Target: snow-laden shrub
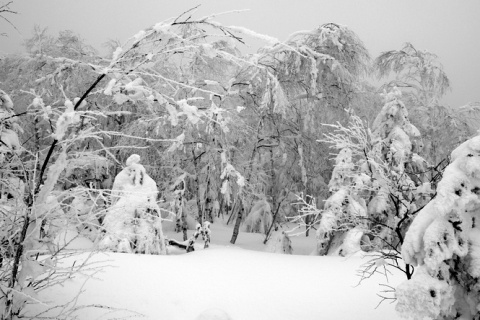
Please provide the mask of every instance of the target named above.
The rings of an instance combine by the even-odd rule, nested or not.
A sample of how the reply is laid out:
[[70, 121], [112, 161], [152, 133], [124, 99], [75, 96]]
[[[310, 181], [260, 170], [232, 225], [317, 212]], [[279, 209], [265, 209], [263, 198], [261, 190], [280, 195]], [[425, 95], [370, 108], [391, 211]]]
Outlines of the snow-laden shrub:
[[397, 309], [402, 315], [420, 318], [425, 315], [437, 319], [478, 319], [480, 315], [480, 228], [478, 223], [480, 216], [480, 135], [463, 143], [452, 152], [451, 157], [452, 162], [446, 168], [442, 179], [438, 184], [436, 197], [425, 206], [414, 219], [406, 235], [402, 250], [402, 255], [406, 263], [419, 266], [412, 280], [402, 283], [397, 289], [398, 304]]
[[255, 233], [266, 233], [268, 229], [272, 222], [272, 214], [270, 205], [267, 200], [264, 198], [255, 202], [250, 212], [245, 221], [245, 231]]
[[273, 233], [271, 237], [267, 243], [267, 246], [266, 251], [268, 252], [286, 254], [292, 254], [293, 250], [291, 245], [292, 243], [288, 235], [283, 231], [278, 231]]
[[156, 201], [158, 191], [157, 186], [154, 180], [148, 176], [145, 169], [140, 163], [140, 157], [134, 153], [126, 161], [126, 167], [116, 177], [113, 185], [112, 194], [112, 205], [107, 211], [103, 224], [106, 233], [100, 243], [100, 248], [106, 250], [110, 250], [122, 252], [128, 252], [152, 254], [166, 254], [160, 213], [160, 209]]
[[[316, 233], [317, 245], [317, 253], [321, 255], [334, 252], [343, 255], [347, 255], [355, 252], [356, 248], [360, 249], [360, 239], [363, 235], [360, 219], [366, 217], [366, 210], [365, 201], [358, 197], [356, 190], [350, 187], [355, 178], [354, 167], [352, 160], [352, 153], [350, 149], [346, 148], [341, 150], [336, 159], [336, 166], [332, 174], [330, 184], [331, 190], [335, 192], [326, 200], [319, 226]], [[350, 234], [352, 227], [355, 231]], [[351, 242], [359, 240], [357, 244]]]

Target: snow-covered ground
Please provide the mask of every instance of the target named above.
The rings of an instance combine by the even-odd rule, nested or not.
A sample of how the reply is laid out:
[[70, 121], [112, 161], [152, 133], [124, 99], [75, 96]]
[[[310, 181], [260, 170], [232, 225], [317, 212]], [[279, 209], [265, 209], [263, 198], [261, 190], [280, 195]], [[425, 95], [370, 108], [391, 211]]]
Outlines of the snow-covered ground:
[[[63, 286], [45, 292], [41, 299], [57, 303], [74, 298], [83, 285], [84, 292], [78, 299], [78, 305], [104, 305], [112, 308], [127, 309], [134, 312], [120, 311], [111, 313], [107, 310], [81, 309], [78, 313], [80, 319], [107, 319], [142, 314], [146, 319], [186, 320], [231, 320], [336, 319], [400, 319], [394, 309], [394, 304], [385, 302], [375, 309], [380, 299], [377, 295], [383, 288], [378, 284], [386, 284], [385, 278], [379, 275], [366, 280], [358, 286], [357, 269], [368, 259], [359, 254], [346, 258], [327, 256], [323, 257], [307, 255], [314, 249], [314, 236], [292, 238], [295, 256], [264, 252], [263, 235], [240, 233], [236, 245], [230, 245], [231, 229], [220, 224], [212, 224], [212, 243], [209, 249], [202, 249], [201, 241], [197, 242], [196, 251], [187, 254], [175, 249], [168, 256], [113, 253], [98, 253], [91, 258], [91, 262], [102, 261], [106, 267], [86, 282], [87, 276], [78, 276]], [[389, 277], [389, 285], [395, 286], [404, 279], [399, 273]], [[88, 256], [84, 252], [72, 260], [80, 260]], [[177, 238], [181, 235], [167, 232], [167, 236]]]

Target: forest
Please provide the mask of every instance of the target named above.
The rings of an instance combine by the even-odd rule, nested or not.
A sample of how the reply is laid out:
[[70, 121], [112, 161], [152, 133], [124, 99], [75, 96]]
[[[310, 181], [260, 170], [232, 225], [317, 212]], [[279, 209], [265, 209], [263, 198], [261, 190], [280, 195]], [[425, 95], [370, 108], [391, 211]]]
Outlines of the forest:
[[[96, 264], [95, 253], [124, 253], [117, 257], [140, 256], [203, 257], [199, 251], [211, 255], [244, 239], [253, 239], [260, 251], [295, 256], [299, 237], [311, 258], [321, 262], [324, 256], [346, 258], [361, 254], [369, 258], [359, 268], [361, 282], [377, 274], [399, 273], [400, 285], [387, 287], [391, 295], [379, 294], [383, 303], [392, 302], [399, 316], [415, 319], [480, 319], [480, 230], [476, 220], [480, 214], [480, 169], [479, 102], [453, 107], [440, 104], [451, 83], [436, 54], [406, 43], [373, 58], [355, 31], [337, 23], [325, 23], [312, 30], [293, 32], [285, 42], [240, 26], [226, 26], [216, 21], [216, 15], [197, 17], [193, 9], [139, 31], [124, 43], [112, 40], [106, 41], [107, 55], [102, 54], [73, 31], [65, 30], [53, 35], [46, 28], [36, 27], [24, 44], [25, 53], [0, 56], [0, 319], [80, 319], [86, 307], [113, 311], [111, 307], [98, 304], [79, 306], [77, 294], [72, 301], [52, 305], [42, 300], [42, 294], [68, 284], [73, 278], [103, 269]], [[234, 319], [220, 310], [195, 319]], [[251, 38], [263, 44], [254, 54], [245, 47]], [[225, 243], [216, 242], [216, 230], [226, 238]], [[87, 243], [88, 249], [73, 250], [78, 243]]]

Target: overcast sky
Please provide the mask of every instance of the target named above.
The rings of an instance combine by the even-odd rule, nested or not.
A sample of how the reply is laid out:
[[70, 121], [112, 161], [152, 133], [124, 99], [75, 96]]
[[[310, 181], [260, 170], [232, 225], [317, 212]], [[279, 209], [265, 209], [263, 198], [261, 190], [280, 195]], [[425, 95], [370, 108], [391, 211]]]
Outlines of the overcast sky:
[[[209, 14], [239, 9], [249, 9], [249, 11], [222, 16], [216, 20], [226, 25], [239, 25], [284, 40], [292, 33], [299, 30], [311, 29], [328, 22], [333, 22], [350, 27], [363, 41], [373, 57], [384, 51], [400, 49], [405, 42], [410, 42], [418, 49], [425, 49], [438, 55], [452, 84], [452, 89], [442, 102], [452, 106], [460, 106], [469, 102], [480, 101], [480, 0], [332, 0], [328, 1], [316, 0], [206, 0], [202, 1], [179, 0], [14, 0], [10, 8], [18, 12], [18, 15], [8, 17], [18, 30], [14, 29], [5, 22], [0, 21], [0, 33], [6, 32], [9, 37], [0, 37], [0, 53], [10, 53], [22, 51], [22, 39], [29, 37], [35, 24], [49, 28], [51, 33], [69, 29], [78, 33], [90, 44], [98, 48], [109, 39], [125, 40], [139, 31], [155, 23], [177, 15], [190, 8], [202, 4], [195, 16], [203, 16]], [[0, 0], [1, 5], [9, 0]]]

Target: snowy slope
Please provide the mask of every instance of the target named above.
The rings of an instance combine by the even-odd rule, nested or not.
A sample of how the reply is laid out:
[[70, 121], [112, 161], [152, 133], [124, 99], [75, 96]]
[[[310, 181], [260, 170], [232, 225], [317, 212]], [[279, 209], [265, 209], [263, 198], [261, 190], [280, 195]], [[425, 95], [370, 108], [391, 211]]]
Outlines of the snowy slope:
[[[202, 319], [265, 320], [300, 319], [304, 320], [333, 319], [399, 319], [394, 310], [394, 304], [384, 303], [376, 310], [379, 299], [376, 295], [381, 289], [377, 284], [386, 282], [383, 277], [365, 280], [359, 287], [356, 271], [365, 260], [358, 255], [347, 258], [327, 256], [283, 255], [250, 250], [226, 245], [227, 230], [223, 227], [214, 227], [211, 248], [204, 250], [198, 245], [196, 252], [164, 256], [115, 253], [100, 253], [93, 256], [92, 261], [105, 261], [106, 269], [85, 283], [84, 291], [77, 304], [101, 304], [116, 308], [125, 308], [142, 314], [148, 319], [189, 320]], [[74, 297], [76, 291], [84, 284], [85, 276], [79, 276], [63, 287], [58, 287], [46, 293], [42, 300], [49, 300], [58, 303]], [[257, 234], [243, 234], [239, 235], [240, 246], [262, 249], [261, 236]], [[231, 317], [198, 317], [202, 312], [212, 308], [221, 309]], [[107, 311], [89, 310], [79, 310], [80, 319], [95, 319]], [[125, 311], [104, 315], [101, 319], [133, 315]], [[395, 285], [404, 279], [399, 276], [389, 277], [390, 285]], [[76, 257], [81, 260], [85, 254]]]

